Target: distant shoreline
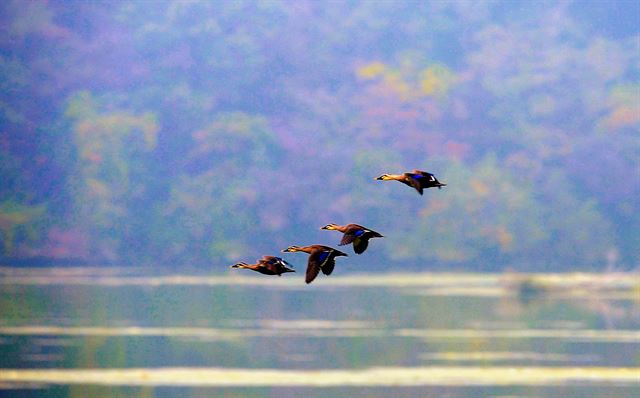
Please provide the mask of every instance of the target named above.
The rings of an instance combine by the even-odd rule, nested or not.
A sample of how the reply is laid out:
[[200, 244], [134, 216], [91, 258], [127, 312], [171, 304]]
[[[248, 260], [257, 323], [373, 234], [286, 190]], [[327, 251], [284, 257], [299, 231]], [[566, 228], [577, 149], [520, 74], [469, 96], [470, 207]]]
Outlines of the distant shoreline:
[[[32, 268], [61, 267], [67, 267], [90, 266], [90, 263], [83, 259], [75, 258], [56, 258], [39, 256], [37, 257], [0, 257], [0, 266], [7, 267]], [[109, 266], [111, 264], [104, 264], [105, 266]]]

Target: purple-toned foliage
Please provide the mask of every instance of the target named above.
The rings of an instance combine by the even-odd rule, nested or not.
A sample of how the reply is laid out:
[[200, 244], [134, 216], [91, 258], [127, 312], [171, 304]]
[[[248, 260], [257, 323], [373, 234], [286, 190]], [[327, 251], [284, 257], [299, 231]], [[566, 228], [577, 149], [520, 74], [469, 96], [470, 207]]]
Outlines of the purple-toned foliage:
[[[344, 2], [164, 1], [157, 2], [13, 1], [0, 3], [0, 256], [8, 258], [37, 256], [79, 258], [87, 261], [138, 264], [210, 264], [257, 256], [293, 244], [328, 243], [317, 227], [329, 222], [365, 224], [385, 234], [385, 241], [367, 251], [371, 267], [456, 267], [554, 270], [601, 267], [610, 252], [620, 252], [623, 266], [636, 266], [640, 253], [640, 151], [639, 26], [628, 18], [640, 12], [637, 2], [579, 4], [575, 2]], [[422, 198], [399, 184], [372, 181], [381, 173], [398, 173], [415, 168], [427, 170], [449, 185], [443, 190], [428, 189]]]

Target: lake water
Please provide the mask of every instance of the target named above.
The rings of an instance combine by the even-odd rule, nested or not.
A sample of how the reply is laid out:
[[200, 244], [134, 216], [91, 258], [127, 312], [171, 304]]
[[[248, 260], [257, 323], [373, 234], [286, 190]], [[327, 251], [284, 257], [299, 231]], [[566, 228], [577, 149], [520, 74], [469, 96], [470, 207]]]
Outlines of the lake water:
[[155, 269], [99, 268], [20, 269], [0, 267], [0, 397], [466, 397], [640, 397], [640, 279], [638, 274], [376, 274], [320, 276], [312, 285], [305, 285], [299, 274], [271, 277], [231, 269], [228, 274], [177, 274]]

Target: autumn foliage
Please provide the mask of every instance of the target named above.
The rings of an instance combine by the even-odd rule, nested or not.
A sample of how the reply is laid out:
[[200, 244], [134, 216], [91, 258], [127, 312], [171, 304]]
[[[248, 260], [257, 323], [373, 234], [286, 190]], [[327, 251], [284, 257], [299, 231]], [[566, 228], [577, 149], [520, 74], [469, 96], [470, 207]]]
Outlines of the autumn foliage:
[[[370, 267], [468, 267], [480, 269], [522, 268], [543, 270], [603, 267], [614, 252], [625, 266], [638, 265], [640, 217], [640, 122], [638, 25], [621, 14], [604, 22], [596, 5], [567, 3], [475, 2], [162, 2], [6, 1], [1, 3], [0, 68], [0, 255], [7, 258], [36, 256], [78, 258], [94, 263], [201, 265], [218, 264], [273, 252], [292, 243], [310, 244], [327, 237], [316, 230], [327, 222], [366, 224], [387, 236], [369, 255]], [[400, 172], [414, 168], [429, 170], [449, 185], [443, 190], [428, 190], [422, 198], [399, 184], [377, 184], [372, 178], [384, 172]]]

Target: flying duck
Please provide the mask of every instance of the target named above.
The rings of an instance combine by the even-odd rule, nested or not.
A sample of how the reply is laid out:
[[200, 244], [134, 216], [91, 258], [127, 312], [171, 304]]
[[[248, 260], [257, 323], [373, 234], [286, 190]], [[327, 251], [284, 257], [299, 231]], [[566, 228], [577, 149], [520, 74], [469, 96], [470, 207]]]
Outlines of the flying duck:
[[437, 187], [440, 189], [448, 184], [440, 183], [433, 174], [419, 170], [413, 170], [412, 172], [408, 172], [401, 174], [384, 174], [376, 178], [376, 180], [395, 180], [400, 182], [417, 190], [420, 195], [422, 195], [425, 188]]
[[360, 254], [364, 252], [368, 246], [368, 242], [370, 238], [384, 237], [379, 233], [357, 224], [349, 224], [342, 226], [331, 223], [321, 227], [324, 230], [335, 230], [343, 233], [343, 236], [339, 245], [346, 245], [352, 243], [355, 254]]
[[282, 250], [282, 252], [304, 252], [309, 254], [308, 263], [306, 271], [305, 282], [308, 284], [312, 282], [316, 277], [321, 269], [325, 275], [330, 275], [335, 267], [335, 258], [339, 256], [347, 256], [347, 254], [327, 246], [320, 245], [300, 246], [290, 246], [286, 249]]
[[230, 268], [248, 269], [267, 275], [276, 275], [281, 276], [281, 274], [289, 272], [295, 272], [295, 270], [286, 266], [291, 265], [281, 258], [273, 256], [264, 256], [255, 264], [247, 264], [243, 262], [237, 263], [231, 266]]

